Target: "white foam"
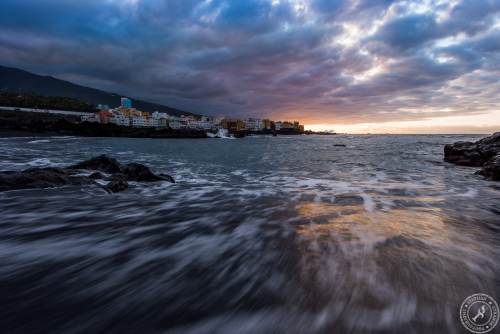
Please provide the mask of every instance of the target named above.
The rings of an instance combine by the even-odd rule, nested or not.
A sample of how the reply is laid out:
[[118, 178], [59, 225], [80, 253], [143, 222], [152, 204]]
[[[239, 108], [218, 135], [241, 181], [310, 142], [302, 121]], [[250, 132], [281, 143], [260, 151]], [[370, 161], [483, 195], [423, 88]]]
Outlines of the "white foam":
[[470, 188], [464, 193], [456, 196], [461, 197], [472, 198], [476, 197], [478, 193], [477, 189], [471, 188]]
[[363, 203], [364, 209], [368, 212], [373, 212], [375, 209], [375, 204], [372, 197], [369, 195], [365, 193], [361, 193], [360, 195], [363, 199]]
[[47, 143], [51, 141], [50, 140], [44, 139], [42, 140], [35, 140], [27, 142], [30, 144]]
[[36, 167], [40, 166], [55, 165], [50, 159], [44, 158], [37, 158], [26, 163], [26, 165], [31, 166], [36, 166]]

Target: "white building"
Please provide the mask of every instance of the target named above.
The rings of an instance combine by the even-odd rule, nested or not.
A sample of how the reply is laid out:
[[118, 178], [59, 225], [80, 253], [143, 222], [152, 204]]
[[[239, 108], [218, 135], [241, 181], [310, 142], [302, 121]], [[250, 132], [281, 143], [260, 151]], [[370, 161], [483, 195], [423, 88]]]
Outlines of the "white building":
[[202, 130], [211, 130], [216, 128], [212, 120], [208, 117], [203, 116], [200, 120], [193, 119], [188, 121], [188, 127], [190, 128]]
[[81, 117], [81, 121], [84, 122], [95, 122], [100, 123], [100, 119], [99, 114], [88, 114], [86, 115], [82, 115]]
[[260, 131], [264, 129], [264, 124], [261, 119], [249, 118], [246, 121], [246, 126], [248, 130], [253, 131]]
[[186, 128], [188, 125], [186, 118], [182, 117], [170, 116], [168, 120], [168, 124], [170, 128], [175, 129], [179, 129]]
[[[174, 129], [182, 129], [189, 128], [208, 131], [217, 131], [221, 126], [221, 118], [217, 119], [212, 117], [202, 116], [199, 119], [191, 115], [187, 116], [183, 115], [179, 117], [175, 116], [171, 116], [163, 112], [156, 111], [151, 114], [139, 111], [134, 108], [129, 108], [121, 106], [115, 109], [109, 109], [107, 116], [102, 121], [107, 122], [121, 126], [144, 127], [158, 128], [167, 127]], [[81, 117], [82, 121], [96, 122], [100, 122], [101, 120], [98, 114], [83, 114], [82, 112]], [[260, 127], [262, 123], [260, 120], [256, 120], [256, 127]], [[125, 106], [128, 102], [124, 97]]]
[[157, 119], [166, 119], [170, 116], [166, 113], [155, 111], [151, 114], [152, 116], [152, 118]]
[[196, 124], [197, 120], [197, 119], [192, 116], [188, 116], [182, 115], [179, 117], [186, 122], [188, 128], [193, 128], [195, 127], [190, 125], [192, 124]]
[[278, 121], [276, 122], [275, 123], [275, 129], [276, 131], [280, 131], [282, 129], [283, 123], [284, 122]]
[[152, 113], [152, 118], [157, 121], [155, 121], [156, 125], [154, 126], [159, 127], [166, 127], [168, 126], [168, 122], [169, 116], [167, 113], [164, 113], [156, 111]]
[[143, 126], [148, 127], [159, 127], [159, 120], [154, 118], [145, 118], [144, 123], [145, 125]]
[[142, 117], [143, 116], [137, 117], [139, 116], [134, 116], [132, 117], [131, 118], [131, 125], [134, 127], [145, 127], [146, 125], [146, 118]]
[[115, 113], [114, 116], [109, 119], [109, 122], [120, 126], [130, 126], [130, 118], [120, 113]]

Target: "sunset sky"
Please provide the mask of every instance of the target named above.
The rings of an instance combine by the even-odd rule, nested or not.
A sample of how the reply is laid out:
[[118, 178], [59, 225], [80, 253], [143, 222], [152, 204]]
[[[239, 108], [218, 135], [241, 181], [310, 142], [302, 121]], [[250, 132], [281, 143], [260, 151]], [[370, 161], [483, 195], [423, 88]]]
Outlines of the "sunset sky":
[[355, 1], [324, 0], [63, 0], [0, 0], [0, 65], [16, 67], [69, 80], [76, 83], [137, 97], [194, 112], [215, 115], [301, 120], [311, 130], [333, 129], [340, 132], [447, 133], [488, 133], [500, 130], [500, 0], [392, 1], [361, 0]]

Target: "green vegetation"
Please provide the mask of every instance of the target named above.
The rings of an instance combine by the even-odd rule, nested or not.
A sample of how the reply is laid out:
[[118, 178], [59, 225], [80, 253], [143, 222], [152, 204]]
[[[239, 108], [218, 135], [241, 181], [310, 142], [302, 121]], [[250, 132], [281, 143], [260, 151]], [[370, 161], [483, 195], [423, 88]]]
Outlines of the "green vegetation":
[[51, 109], [58, 110], [63, 110], [87, 112], [95, 112], [96, 110], [95, 106], [72, 98], [56, 96], [42, 96], [34, 93], [0, 92], [0, 106], [16, 107], [23, 108]]

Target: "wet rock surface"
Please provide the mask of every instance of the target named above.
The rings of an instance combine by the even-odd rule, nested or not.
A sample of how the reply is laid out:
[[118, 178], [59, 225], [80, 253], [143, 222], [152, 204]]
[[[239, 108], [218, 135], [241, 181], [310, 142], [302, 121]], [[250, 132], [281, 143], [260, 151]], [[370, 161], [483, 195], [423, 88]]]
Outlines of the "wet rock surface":
[[94, 170], [103, 172], [108, 173], [117, 173], [121, 172], [122, 168], [121, 164], [115, 159], [104, 155], [100, 155], [100, 156], [92, 158], [88, 160], [79, 163], [75, 165], [70, 166], [69, 169], [77, 169]]
[[19, 172], [8, 171], [0, 172], [0, 191], [14, 190], [18, 189], [45, 188], [57, 187], [69, 185], [88, 185], [94, 182], [88, 177], [72, 175], [67, 170], [59, 168], [47, 167], [49, 168], [34, 168]]
[[144, 182], [165, 181], [174, 182], [170, 176], [166, 177], [152, 173], [149, 168], [141, 164], [135, 163], [131, 163], [122, 167], [122, 171], [129, 181], [130, 180]]
[[[103, 179], [110, 181], [104, 188], [110, 192], [119, 192], [128, 189], [128, 181], [147, 182], [151, 182], [164, 181], [174, 183], [174, 179], [170, 176], [165, 174], [157, 175], [152, 172], [148, 167], [137, 163], [131, 163], [126, 165], [122, 165], [115, 159], [105, 155], [102, 155], [65, 168], [57, 168], [53, 167], [41, 168], [33, 168], [22, 171], [6, 171], [0, 172], [0, 191], [16, 190], [20, 189], [55, 188], [65, 186], [100, 185], [94, 180]], [[88, 176], [80, 174], [84, 171], [96, 171]], [[101, 172], [111, 174], [107, 179]]]
[[482, 175], [489, 180], [500, 181], [500, 131], [490, 136], [482, 139], [476, 142], [466, 142], [462, 141], [445, 145], [444, 150], [444, 159], [445, 161], [459, 165], [475, 167], [482, 167], [482, 169], [476, 173]]
[[90, 175], [89, 174], [89, 178], [96, 180], [99, 179], [103, 179], [104, 177], [105, 176], [101, 173], [99, 172], [95, 172]]
[[500, 181], [500, 155], [498, 155], [493, 158], [489, 160], [486, 164], [484, 164], [482, 169], [481, 170], [477, 172], [477, 174], [482, 175], [486, 178], [495, 181]]
[[126, 190], [128, 187], [128, 182], [124, 180], [115, 180], [108, 183], [105, 188], [109, 191], [113, 193], [120, 192]]

